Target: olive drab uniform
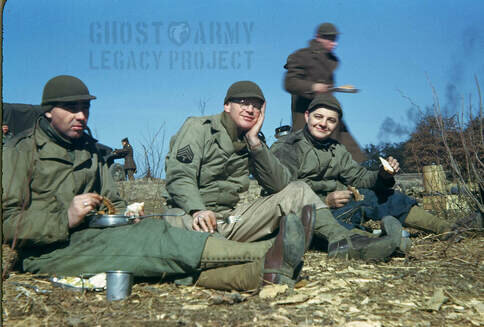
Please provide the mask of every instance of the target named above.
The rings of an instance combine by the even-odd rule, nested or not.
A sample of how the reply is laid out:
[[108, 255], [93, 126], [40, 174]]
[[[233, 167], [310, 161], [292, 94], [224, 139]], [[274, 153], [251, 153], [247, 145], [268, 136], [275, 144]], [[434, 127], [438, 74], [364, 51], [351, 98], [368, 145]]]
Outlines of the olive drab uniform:
[[[303, 205], [315, 204], [314, 236], [328, 241], [328, 254], [331, 258], [339, 256], [363, 259], [384, 258], [391, 254], [401, 238], [401, 224], [392, 217], [394, 221], [389, 224], [395, 227], [388, 231], [390, 235], [377, 239], [370, 238], [364, 233], [359, 235], [354, 231], [349, 231], [337, 222], [325, 204], [304, 181], [290, 180], [291, 176], [289, 169], [278, 160], [263, 143], [253, 149], [241, 140], [233, 141], [235, 123], [224, 111], [222, 114], [206, 117], [188, 118], [180, 130], [171, 140], [169, 153], [166, 159], [166, 188], [171, 197], [168, 202], [186, 213], [183, 217], [166, 217], [167, 221], [178, 227], [192, 229], [193, 217], [189, 214], [201, 210], [212, 210], [218, 218], [235, 218], [217, 224], [218, 234], [228, 239], [243, 242], [251, 242], [265, 238], [277, 229], [282, 217], [292, 212], [297, 214], [301, 213]], [[260, 197], [252, 202], [239, 204], [239, 194], [248, 190], [250, 174], [254, 177], [268, 195]]]
[[361, 224], [367, 219], [373, 219], [378, 220], [388, 215], [398, 218], [403, 224], [411, 208], [416, 205], [416, 201], [400, 192], [393, 190], [394, 178], [382, 179], [377, 171], [372, 171], [365, 168], [353, 160], [350, 154], [343, 145], [331, 139], [324, 141], [315, 140], [310, 134], [306, 126], [304, 129], [288, 135], [280, 139], [272, 145], [271, 150], [291, 172], [291, 176], [286, 176], [286, 183], [296, 179], [304, 180], [323, 201], [329, 193], [339, 190], [346, 190], [348, 185], [356, 187], [364, 197], [363, 201], [352, 201], [343, 207], [331, 210], [334, 216], [349, 229]]
[[121, 199], [106, 165], [95, 146], [95, 141], [86, 134], [77, 142], [73, 143], [63, 138], [50, 128], [46, 119], [42, 116], [35, 128], [24, 133], [4, 148], [3, 157], [3, 224], [4, 240], [14, 246], [19, 252], [22, 270], [34, 273], [51, 273], [63, 275], [78, 275], [82, 273], [98, 273], [110, 270], [123, 270], [132, 272], [136, 276], [148, 277], [178, 275], [198, 278], [197, 285], [226, 290], [235, 289], [242, 290], [255, 289], [261, 286], [265, 256], [272, 243], [268, 241], [247, 244], [215, 239], [204, 233], [197, 233], [172, 227], [163, 220], [147, 218], [136, 224], [103, 229], [87, 228], [85, 223], [69, 231], [67, 211], [74, 195], [95, 192], [108, 198], [121, 213], [126, 203]]
[[[81, 102], [95, 99], [83, 82], [74, 76], [60, 75], [49, 80], [45, 85], [42, 98], [42, 111], [51, 114], [40, 117], [33, 129], [18, 135], [6, 147], [2, 154], [4, 166], [2, 178], [3, 238], [19, 253], [21, 269], [34, 273], [50, 273], [64, 275], [78, 275], [82, 273], [97, 273], [112, 270], [123, 270], [132, 272], [136, 276], [170, 276], [174, 274], [197, 279], [197, 285], [221, 289], [253, 290], [261, 286], [263, 280], [292, 284], [296, 266], [300, 261], [304, 252], [304, 237], [302, 222], [294, 216], [281, 220], [281, 231], [277, 236], [273, 246], [271, 241], [246, 244], [223, 240], [218, 240], [203, 233], [197, 233], [172, 227], [163, 220], [145, 219], [136, 224], [103, 229], [89, 228], [85, 220], [75, 228], [69, 228], [69, 209], [77, 195], [96, 192], [110, 200], [121, 213], [126, 203], [120, 198], [104, 157], [100, 154], [95, 140], [84, 132], [71, 139], [47, 119], [62, 112], [51, 112], [58, 104], [61, 111], [68, 103], [76, 108], [81, 106]], [[83, 112], [78, 118], [87, 122], [85, 105], [82, 109], [73, 109], [73, 113]], [[298, 230], [298, 237], [294, 240], [285, 237], [289, 230]], [[286, 246], [290, 248], [296, 247], [299, 251], [287, 253]]]
[[[131, 271], [137, 276], [159, 276], [161, 272], [178, 273], [197, 270], [206, 237], [195, 233], [188, 233], [170, 227], [162, 221], [147, 221], [135, 225], [104, 229], [89, 229], [83, 224], [73, 231], [68, 229], [68, 218], [67, 211], [74, 195], [90, 192], [98, 193], [110, 199], [119, 212], [123, 212], [126, 203], [120, 198], [106, 164], [101, 159], [95, 146], [95, 141], [86, 134], [77, 143], [71, 143], [57, 134], [50, 126], [45, 118], [41, 117], [36, 127], [17, 137], [3, 152], [3, 225], [4, 239], [10, 243], [15, 242], [15, 247], [19, 250], [24, 270], [31, 272], [68, 274], [95, 273], [115, 269]], [[179, 245], [174, 244], [174, 239], [179, 240]]]
[[[224, 113], [216, 115], [203, 117], [189, 117], [170, 142], [170, 150], [166, 158], [166, 187], [170, 196], [169, 203], [188, 214], [183, 217], [166, 217], [169, 222], [175, 226], [191, 229], [192, 221], [191, 213], [200, 210], [213, 210], [219, 219], [233, 217], [238, 221], [218, 224], [218, 232], [228, 239], [239, 241], [254, 241], [267, 236], [277, 229], [280, 217], [291, 212], [299, 214], [305, 204], [315, 204], [317, 209], [327, 207], [310, 189], [305, 183], [297, 182], [286, 185], [281, 183], [281, 177], [286, 169], [264, 144], [252, 150], [244, 141], [237, 151], [227, 129], [222, 123]], [[265, 190], [276, 194], [260, 198], [251, 203], [239, 204], [239, 195], [248, 190], [251, 174]], [[226, 125], [233, 121], [228, 118]]]
[[[334, 72], [339, 63], [339, 59], [332, 53], [324, 49], [322, 45], [315, 40], [311, 40], [309, 47], [298, 50], [290, 55], [284, 67], [287, 71], [285, 77], [284, 85], [286, 90], [292, 94], [291, 111], [292, 109], [292, 122], [293, 130], [296, 131], [303, 128], [305, 124], [304, 114], [315, 95], [311, 88], [314, 83], [322, 83], [332, 85], [335, 83]], [[334, 133], [333, 138], [345, 145], [356, 161], [361, 162], [366, 160], [366, 156], [361, 150], [358, 144], [348, 130], [344, 122], [342, 122], [338, 131]]]

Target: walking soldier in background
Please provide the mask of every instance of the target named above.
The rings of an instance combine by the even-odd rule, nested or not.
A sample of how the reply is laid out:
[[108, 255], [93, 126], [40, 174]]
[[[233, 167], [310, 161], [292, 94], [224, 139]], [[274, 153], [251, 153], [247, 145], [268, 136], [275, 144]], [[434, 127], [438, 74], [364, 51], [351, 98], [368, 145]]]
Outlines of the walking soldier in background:
[[[340, 60], [334, 55], [333, 51], [337, 45], [337, 40], [339, 32], [333, 24], [329, 23], [324, 23], [319, 25], [314, 39], [310, 41], [309, 47], [298, 50], [290, 55], [284, 68], [287, 69], [284, 84], [286, 91], [292, 94], [291, 111], [292, 109], [292, 128], [294, 132], [303, 128], [305, 124], [304, 114], [308, 107], [311, 101], [316, 95], [330, 92], [335, 83], [334, 72], [338, 66]], [[358, 144], [348, 130], [345, 123], [341, 122], [332, 137], [344, 145], [358, 163], [366, 160], [366, 155], [363, 153]]]

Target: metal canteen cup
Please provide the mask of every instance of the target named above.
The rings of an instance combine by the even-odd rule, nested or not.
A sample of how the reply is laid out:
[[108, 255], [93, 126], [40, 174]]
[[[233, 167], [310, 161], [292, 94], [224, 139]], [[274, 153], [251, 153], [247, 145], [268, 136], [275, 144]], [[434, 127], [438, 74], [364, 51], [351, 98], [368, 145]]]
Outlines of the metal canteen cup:
[[131, 293], [133, 281], [133, 275], [131, 272], [123, 271], [106, 271], [106, 296], [108, 301], [114, 301], [121, 300], [129, 296]]

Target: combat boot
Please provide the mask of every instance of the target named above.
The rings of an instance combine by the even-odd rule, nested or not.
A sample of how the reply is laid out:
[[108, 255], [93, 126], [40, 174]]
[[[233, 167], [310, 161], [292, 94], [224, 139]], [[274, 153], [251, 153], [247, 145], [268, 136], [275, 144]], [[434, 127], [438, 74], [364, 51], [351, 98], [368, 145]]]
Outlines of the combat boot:
[[432, 214], [417, 206], [413, 206], [407, 216], [404, 222], [404, 226], [406, 226], [417, 229], [438, 234], [441, 234], [452, 231], [452, 225], [447, 221]]
[[302, 259], [305, 252], [305, 235], [304, 227], [299, 217], [293, 214], [282, 217], [280, 221], [279, 232], [272, 247], [270, 248], [265, 257], [263, 280], [263, 284], [286, 284], [293, 287], [298, 277], [296, 271], [300, 272]]
[[391, 216], [387, 216], [382, 219], [382, 234], [385, 235], [378, 238], [367, 237], [363, 235], [354, 233], [338, 241], [329, 243], [328, 248], [328, 257], [331, 258], [357, 259], [370, 260], [383, 259], [389, 256], [401, 245], [402, 235], [402, 227], [399, 221], [395, 218]]
[[[224, 290], [256, 290], [264, 284], [286, 284], [293, 287], [298, 275], [305, 249], [305, 229], [299, 217], [291, 213], [288, 217], [281, 217], [278, 234], [274, 240], [249, 243], [243, 243], [220, 239], [213, 237], [208, 238], [201, 256], [200, 267], [202, 271], [197, 281], [197, 285], [209, 288]], [[311, 235], [314, 231], [308, 228], [307, 232]]]
[[314, 205], [307, 205], [303, 207], [301, 214], [301, 221], [303, 225], [304, 229], [305, 239], [305, 251], [307, 251], [311, 243], [314, 234], [314, 230], [316, 219], [316, 210]]

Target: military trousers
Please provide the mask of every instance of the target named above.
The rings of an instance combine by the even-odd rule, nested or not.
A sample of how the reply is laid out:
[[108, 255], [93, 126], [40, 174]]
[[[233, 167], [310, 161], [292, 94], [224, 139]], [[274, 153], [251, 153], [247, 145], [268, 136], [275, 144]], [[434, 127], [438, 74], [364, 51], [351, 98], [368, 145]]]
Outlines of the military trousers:
[[360, 227], [361, 224], [370, 219], [375, 220], [379, 220], [388, 215], [396, 218], [403, 224], [411, 208], [418, 203], [416, 200], [400, 192], [391, 189], [377, 194], [373, 191], [368, 189], [359, 189], [360, 194], [364, 195], [364, 200], [360, 201], [351, 201], [341, 208], [331, 209], [334, 217], [345, 227], [349, 229]]
[[69, 276], [84, 273], [98, 273], [110, 270], [122, 270], [132, 272], [135, 276], [150, 277], [160, 276], [164, 274], [180, 274], [197, 272], [200, 265], [200, 261], [208, 234], [190, 232], [178, 228], [174, 228], [162, 220], [152, 219], [145, 219], [137, 224], [100, 229], [90, 228], [83, 229], [72, 233], [68, 242], [56, 245], [50, 245], [48, 251], [37, 249], [25, 249], [20, 252], [23, 258], [23, 270], [34, 273], [52, 273]]
[[[217, 215], [232, 218], [234, 222], [221, 223], [217, 225], [217, 232], [223, 237], [230, 240], [242, 242], [251, 242], [264, 239], [275, 232], [279, 226], [280, 217], [284, 216], [292, 212], [298, 215], [300, 215], [304, 205], [314, 204], [318, 209], [327, 207], [325, 203], [319, 198], [305, 182], [299, 181], [295, 181], [287, 185], [284, 189], [277, 193], [267, 196], [261, 197], [250, 203], [240, 205], [228, 212], [218, 212]], [[167, 221], [174, 226], [187, 229], [192, 230], [192, 216], [185, 214], [184, 216], [178, 217], [166, 217]]]
[[265, 256], [273, 241], [258, 242], [247, 244], [213, 238], [206, 233], [198, 233], [173, 227], [161, 220], [145, 219], [136, 224], [102, 229], [86, 229], [73, 233], [69, 242], [54, 250], [41, 254], [33, 254], [39, 250], [23, 251], [23, 270], [35, 273], [45, 273], [69, 276], [84, 274], [92, 274], [115, 270], [131, 271], [137, 277], [170, 277], [191, 276], [198, 286], [224, 290], [254, 290], [261, 287]]
[[136, 179], [134, 177], [135, 169], [125, 169], [125, 176], [127, 179], [128, 180], [132, 181]]

